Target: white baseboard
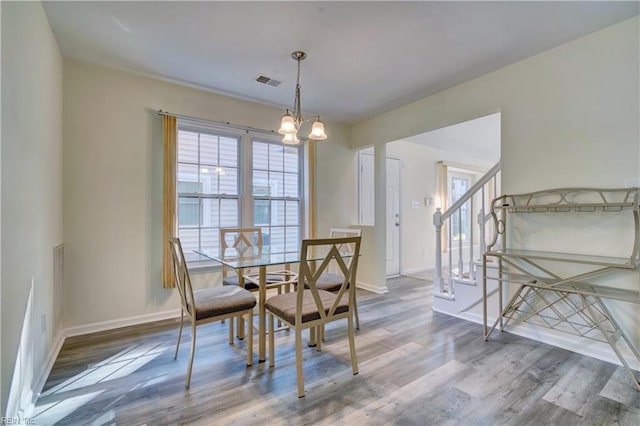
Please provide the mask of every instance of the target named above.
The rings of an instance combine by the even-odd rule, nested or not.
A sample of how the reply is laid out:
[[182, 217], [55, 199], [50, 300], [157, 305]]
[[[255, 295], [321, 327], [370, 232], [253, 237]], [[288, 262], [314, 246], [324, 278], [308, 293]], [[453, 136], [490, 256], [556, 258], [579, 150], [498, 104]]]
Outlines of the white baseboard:
[[[59, 330], [54, 339], [53, 344], [41, 371], [40, 371], [34, 386], [35, 397], [39, 397], [42, 391], [61, 349], [64, 342], [66, 336], [64, 330]], [[30, 418], [30, 413], [26, 416]]]
[[[521, 336], [536, 340], [574, 352], [617, 365], [622, 365], [612, 348], [607, 343], [585, 338], [581, 338], [568, 333], [556, 332], [553, 330], [531, 324], [523, 323], [510, 324], [505, 331]], [[637, 361], [626, 345], [618, 345], [619, 350], [630, 367], [636, 371], [640, 371], [640, 362]]]
[[[64, 330], [59, 330], [55, 337], [50, 351], [47, 357], [46, 361], [38, 375], [36, 381], [33, 386], [34, 395], [34, 399], [39, 397], [43, 389], [64, 342], [66, 336]], [[30, 407], [31, 411], [25, 414], [25, 418], [29, 418], [32, 417], [35, 406], [35, 401]]]
[[[571, 351], [576, 353], [594, 358], [617, 365], [623, 365], [611, 347], [607, 343], [579, 337], [572, 334], [554, 330], [528, 323], [513, 323], [512, 321], [504, 331], [530, 339]], [[443, 312], [435, 309], [433, 310], [439, 312], [475, 323], [482, 324], [483, 320], [482, 316], [476, 313], [464, 312], [453, 314], [449, 312]], [[627, 347], [619, 344], [618, 348], [631, 368], [640, 372], [640, 364]], [[488, 325], [490, 326], [495, 322], [495, 318], [488, 318]], [[499, 333], [500, 329], [496, 329], [493, 333]]]
[[64, 330], [65, 337], [69, 337], [93, 333], [140, 324], [168, 319], [177, 318], [180, 316], [180, 310], [175, 310], [147, 314], [131, 317], [94, 323], [78, 326], [68, 328]]
[[[455, 316], [457, 317], [471, 322], [472, 322], [483, 325], [483, 319], [481, 315], [479, 314], [468, 312], [462, 312]], [[495, 318], [488, 318], [488, 322], [489, 326], [492, 325], [495, 320]]]
[[[143, 315], [121, 319], [94, 323], [81, 326], [70, 327], [59, 331], [56, 335], [52, 346], [46, 361], [38, 375], [33, 388], [35, 397], [38, 397], [41, 393], [62, 347], [66, 338], [69, 337], [87, 334], [135, 325], [168, 319], [178, 318], [180, 314], [180, 310], [173, 310], [156, 313]], [[25, 417], [30, 417], [33, 412], [25, 413]], [[36, 406], [29, 407], [33, 410]]]
[[388, 293], [389, 291], [385, 283], [384, 287], [374, 286], [365, 282], [357, 281], [356, 287], [359, 288], [375, 293], [380, 294]]

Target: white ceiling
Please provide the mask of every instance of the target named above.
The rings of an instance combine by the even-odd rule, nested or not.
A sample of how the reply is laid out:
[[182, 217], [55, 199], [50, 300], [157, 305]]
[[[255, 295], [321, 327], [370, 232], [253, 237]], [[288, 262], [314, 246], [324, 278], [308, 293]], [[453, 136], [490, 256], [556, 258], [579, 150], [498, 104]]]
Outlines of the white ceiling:
[[[326, 119], [352, 123], [440, 91], [638, 14], [640, 2], [632, 2], [275, 2], [47, 2], [43, 5], [64, 56], [191, 85], [215, 92], [274, 106], [292, 107], [297, 65], [289, 55], [295, 50], [305, 50], [309, 56], [302, 64], [302, 104], [305, 115], [319, 113]], [[274, 87], [254, 82], [259, 73], [284, 82]]]
[[462, 152], [469, 157], [495, 163], [500, 159], [501, 141], [501, 113], [496, 113], [487, 116], [478, 118], [403, 139], [405, 141], [446, 151]]

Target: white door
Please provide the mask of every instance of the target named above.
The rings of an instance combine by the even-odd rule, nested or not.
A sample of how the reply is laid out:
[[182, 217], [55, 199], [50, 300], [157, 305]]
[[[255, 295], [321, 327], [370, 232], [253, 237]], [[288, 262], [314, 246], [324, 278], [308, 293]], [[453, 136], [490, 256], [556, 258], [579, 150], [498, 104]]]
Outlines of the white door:
[[386, 180], [387, 184], [386, 195], [386, 259], [386, 276], [400, 275], [400, 182], [400, 159], [386, 158]]

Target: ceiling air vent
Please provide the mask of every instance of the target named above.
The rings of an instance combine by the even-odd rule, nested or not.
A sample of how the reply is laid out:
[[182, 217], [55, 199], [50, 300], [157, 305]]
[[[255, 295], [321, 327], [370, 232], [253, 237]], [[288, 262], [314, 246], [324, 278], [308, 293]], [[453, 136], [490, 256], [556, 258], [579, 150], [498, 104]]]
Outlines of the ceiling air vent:
[[281, 81], [279, 81], [263, 75], [259, 75], [256, 77], [256, 81], [260, 83], [265, 84], [276, 87], [281, 84]]

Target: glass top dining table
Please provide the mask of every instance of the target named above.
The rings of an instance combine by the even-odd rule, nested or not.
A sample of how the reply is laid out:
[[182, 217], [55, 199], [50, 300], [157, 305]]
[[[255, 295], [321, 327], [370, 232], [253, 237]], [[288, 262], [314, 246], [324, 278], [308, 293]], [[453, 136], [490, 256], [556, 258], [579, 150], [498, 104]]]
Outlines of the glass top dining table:
[[300, 258], [300, 252], [280, 253], [271, 253], [269, 247], [263, 246], [261, 250], [256, 248], [249, 248], [243, 251], [239, 251], [234, 249], [227, 249], [224, 256], [220, 255], [218, 250], [210, 249], [193, 250], [198, 254], [206, 258], [223, 264], [234, 269], [240, 269], [266, 266], [290, 264], [299, 262]]
[[258, 280], [251, 279], [259, 286], [258, 295], [259, 325], [259, 333], [258, 337], [259, 345], [259, 362], [264, 362], [266, 357], [266, 313], [265, 306], [267, 286], [266, 280], [267, 270], [267, 266], [282, 265], [289, 265], [300, 261], [300, 252], [282, 253], [271, 253], [268, 247], [263, 246], [261, 250], [256, 247], [250, 247], [245, 250], [227, 249], [223, 257], [218, 250], [209, 249], [193, 250], [198, 254], [206, 258], [220, 263], [237, 271], [248, 268], [258, 268]]

